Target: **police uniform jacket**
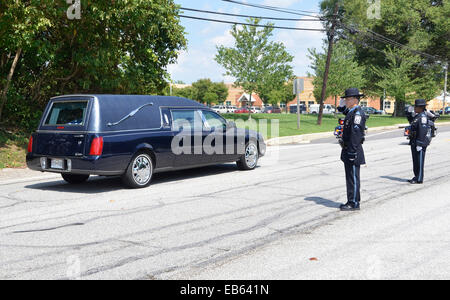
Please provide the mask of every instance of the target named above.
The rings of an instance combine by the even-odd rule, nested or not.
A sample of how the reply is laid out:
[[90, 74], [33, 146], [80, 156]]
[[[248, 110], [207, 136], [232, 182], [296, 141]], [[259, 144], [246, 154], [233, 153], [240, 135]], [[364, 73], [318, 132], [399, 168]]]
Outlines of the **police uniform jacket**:
[[343, 137], [344, 145], [341, 155], [341, 160], [345, 163], [349, 163], [357, 165], [357, 166], [366, 164], [364, 153], [362, 145], [365, 133], [366, 121], [365, 115], [360, 106], [356, 106], [347, 113], [344, 123]]
[[410, 145], [423, 147], [424, 148], [428, 146], [429, 144], [429, 139], [427, 138], [428, 130], [428, 117], [426, 112], [422, 112], [422, 113], [417, 114], [414, 118], [411, 124], [411, 132], [412, 136], [410, 140]]

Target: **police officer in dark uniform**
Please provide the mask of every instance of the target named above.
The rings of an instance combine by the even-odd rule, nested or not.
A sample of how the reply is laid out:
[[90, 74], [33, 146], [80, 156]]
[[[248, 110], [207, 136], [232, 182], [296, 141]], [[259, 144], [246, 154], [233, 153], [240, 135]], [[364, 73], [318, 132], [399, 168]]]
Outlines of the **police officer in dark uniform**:
[[422, 184], [424, 179], [424, 167], [426, 150], [429, 145], [430, 141], [430, 132], [428, 124], [429, 122], [428, 114], [426, 112], [426, 100], [422, 99], [415, 100], [415, 108], [414, 108], [416, 115], [413, 120], [411, 124], [410, 138], [410, 142], [413, 160], [413, 168], [415, 177], [408, 181], [412, 184]]
[[348, 202], [340, 207], [341, 211], [353, 211], [360, 210], [360, 166], [366, 164], [362, 144], [364, 140], [366, 124], [366, 117], [359, 104], [360, 99], [365, 96], [356, 88], [352, 88], [345, 91], [345, 96], [341, 97], [345, 99], [346, 109], [346, 117], [344, 122], [343, 139], [341, 158], [345, 165], [345, 169], [347, 186], [347, 198]]

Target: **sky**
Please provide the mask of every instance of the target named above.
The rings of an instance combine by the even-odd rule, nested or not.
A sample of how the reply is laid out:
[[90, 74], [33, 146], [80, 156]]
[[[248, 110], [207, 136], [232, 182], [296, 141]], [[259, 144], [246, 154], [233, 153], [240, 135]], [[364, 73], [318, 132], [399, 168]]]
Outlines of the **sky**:
[[[204, 78], [209, 78], [213, 81], [218, 82], [233, 83], [233, 78], [224, 75], [225, 71], [214, 59], [217, 52], [216, 46], [221, 45], [231, 48], [234, 44], [233, 39], [230, 33], [231, 24], [215, 23], [191, 19], [181, 18], [181, 23], [185, 30], [188, 43], [187, 50], [180, 53], [177, 64], [167, 67], [173, 81], [181, 81], [188, 84]], [[309, 48], [321, 48], [325, 36], [324, 32], [298, 31], [275, 29], [271, 40], [283, 43], [288, 52], [295, 57], [292, 66], [296, 76], [305, 76], [311, 71], [309, 67], [310, 62], [307, 56]], [[181, 7], [237, 14], [290, 18], [309, 18], [240, 5], [219, 0], [175, 0]], [[293, 9], [319, 12], [319, 0], [239, 0], [243, 2], [266, 5], [288, 9]], [[298, 27], [307, 28], [322, 29], [322, 22], [274, 21], [277, 26]], [[245, 18], [240, 18], [229, 16], [221, 16], [196, 12], [184, 11], [185, 15], [214, 19], [245, 22]], [[263, 23], [268, 22], [264, 19]]]

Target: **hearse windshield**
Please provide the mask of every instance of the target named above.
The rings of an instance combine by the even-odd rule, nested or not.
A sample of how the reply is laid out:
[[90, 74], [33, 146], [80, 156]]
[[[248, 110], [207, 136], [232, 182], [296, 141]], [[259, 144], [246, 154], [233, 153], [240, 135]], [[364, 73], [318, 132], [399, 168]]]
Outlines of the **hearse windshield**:
[[82, 126], [85, 120], [88, 103], [88, 101], [75, 101], [71, 102], [54, 102], [44, 124], [45, 125], [53, 126], [62, 125], [69, 125]]

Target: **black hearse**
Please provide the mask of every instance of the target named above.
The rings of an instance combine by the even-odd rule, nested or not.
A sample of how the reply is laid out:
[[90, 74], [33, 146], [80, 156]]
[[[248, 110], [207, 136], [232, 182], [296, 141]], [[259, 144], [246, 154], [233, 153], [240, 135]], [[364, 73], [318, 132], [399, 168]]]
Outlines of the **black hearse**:
[[70, 95], [52, 98], [45, 110], [38, 129], [30, 138], [27, 157], [27, 164], [29, 168], [36, 171], [61, 173], [64, 180], [70, 183], [81, 183], [87, 180], [90, 175], [113, 176], [122, 176], [123, 182], [134, 189], [149, 186], [153, 173], [192, 168], [230, 162], [236, 162], [240, 170], [253, 170], [257, 165], [258, 159], [265, 154], [266, 146], [261, 135], [249, 130], [237, 129], [234, 123], [229, 122], [209, 108], [194, 101], [183, 98], [158, 96], [108, 95]]

